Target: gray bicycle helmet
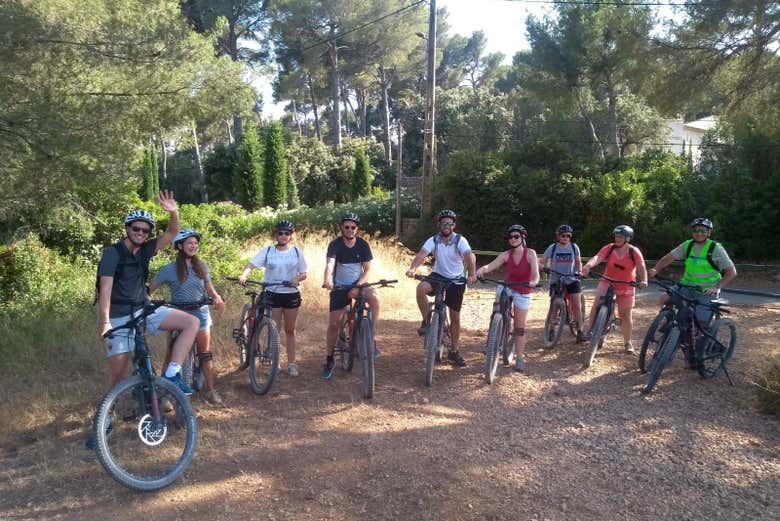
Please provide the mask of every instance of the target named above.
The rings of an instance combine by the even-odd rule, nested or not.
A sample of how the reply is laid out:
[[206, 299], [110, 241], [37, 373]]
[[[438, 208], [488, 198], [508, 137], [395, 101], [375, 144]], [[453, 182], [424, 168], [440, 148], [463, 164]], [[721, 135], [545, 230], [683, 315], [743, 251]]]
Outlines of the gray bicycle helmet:
[[621, 235], [627, 239], [631, 239], [633, 237], [634, 233], [633, 229], [627, 225], [620, 225], [615, 227], [612, 233], [614, 235]]
[[570, 225], [566, 224], [562, 224], [557, 228], [556, 233], [559, 234], [568, 233], [573, 235], [574, 230], [573, 229]]
[[348, 212], [343, 215], [341, 219], [341, 223], [345, 222], [346, 221], [352, 221], [356, 223], [358, 225], [360, 225], [360, 221], [359, 217], [356, 213], [352, 212]]
[[173, 242], [174, 249], [177, 249], [180, 244], [184, 242], [187, 238], [192, 237], [196, 237], [200, 242], [201, 236], [197, 231], [190, 229], [183, 229], [178, 233]]
[[526, 228], [519, 224], [512, 224], [506, 229], [505, 236], [507, 239], [512, 232], [519, 232], [522, 237], [524, 241], [528, 235]]
[[455, 212], [449, 209], [444, 209], [439, 212], [437, 219], [437, 221], [440, 221], [445, 218], [449, 218], [456, 222], [457, 218], [457, 217]]
[[705, 227], [711, 231], [713, 230], [713, 224], [708, 218], [700, 217], [695, 219], [691, 222], [690, 227], [693, 228], [697, 226], [701, 226]]
[[128, 213], [124, 220], [125, 227], [136, 221], [142, 221], [148, 223], [153, 229], [155, 225], [155, 220], [153, 216], [148, 212], [144, 210], [138, 209], [140, 210], [134, 210]]
[[277, 223], [274, 227], [274, 231], [284, 231], [293, 232], [295, 231], [295, 227], [294, 223], [288, 220], [282, 220]]

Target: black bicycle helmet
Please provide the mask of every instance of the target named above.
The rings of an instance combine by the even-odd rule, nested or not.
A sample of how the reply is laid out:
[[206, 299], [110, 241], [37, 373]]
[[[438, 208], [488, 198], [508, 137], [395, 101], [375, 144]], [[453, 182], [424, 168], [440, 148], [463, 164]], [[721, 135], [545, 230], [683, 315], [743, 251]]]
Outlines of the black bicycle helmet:
[[183, 229], [178, 233], [173, 242], [174, 249], [178, 248], [178, 245], [184, 242], [187, 238], [192, 237], [196, 237], [200, 242], [201, 236], [197, 231], [190, 229]]
[[140, 210], [134, 210], [128, 213], [124, 219], [125, 227], [136, 221], [142, 221], [148, 223], [153, 229], [155, 225], [155, 220], [152, 214], [144, 210], [138, 209]]
[[568, 233], [573, 235], [574, 230], [573, 229], [570, 225], [566, 224], [562, 224], [557, 228], [556, 233], [559, 234]]
[[295, 227], [294, 223], [288, 220], [282, 220], [277, 223], [274, 227], [274, 231], [287, 231], [291, 233], [295, 231]]
[[528, 233], [525, 227], [519, 224], [512, 224], [506, 229], [505, 236], [507, 239], [512, 232], [519, 232], [522, 237], [524, 241], [527, 237]]
[[445, 218], [449, 218], [456, 222], [457, 218], [457, 217], [455, 212], [449, 209], [444, 209], [439, 212], [438, 216], [437, 221], [440, 221]]
[[701, 226], [705, 227], [711, 231], [712, 231], [713, 227], [712, 221], [707, 218], [701, 217], [695, 219], [691, 222], [690, 227], [693, 228], [697, 226]]
[[348, 212], [343, 215], [341, 219], [341, 223], [345, 222], [346, 221], [352, 221], [356, 223], [358, 225], [360, 225], [360, 221], [359, 217], [356, 213], [352, 212]]
[[627, 225], [620, 225], [615, 227], [612, 233], [614, 235], [621, 235], [627, 239], [631, 239], [633, 237], [634, 233], [633, 229]]

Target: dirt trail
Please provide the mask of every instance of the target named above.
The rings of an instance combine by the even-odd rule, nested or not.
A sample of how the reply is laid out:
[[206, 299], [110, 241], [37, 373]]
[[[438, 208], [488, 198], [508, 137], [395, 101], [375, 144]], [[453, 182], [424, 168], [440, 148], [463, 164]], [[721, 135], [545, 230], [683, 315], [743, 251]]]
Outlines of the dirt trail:
[[[218, 382], [229, 407], [216, 409], [196, 398], [200, 444], [193, 463], [183, 478], [170, 488], [152, 494], [136, 494], [112, 482], [83, 446], [89, 405], [85, 402], [82, 411], [27, 434], [0, 452], [0, 520], [19, 519], [302, 520], [427, 519], [649, 520], [780, 519], [780, 435], [777, 420], [755, 412], [752, 383], [779, 348], [768, 336], [776, 333], [780, 309], [764, 307], [740, 308], [734, 313], [741, 335], [732, 371], [736, 386], [730, 388], [725, 378], [703, 381], [677, 363], [664, 374], [654, 395], [643, 397], [635, 357], [621, 352], [621, 341], [613, 335], [591, 369], [582, 369], [583, 354], [566, 336], [562, 345], [550, 352], [539, 349], [546, 296], [536, 295], [531, 323], [527, 376], [502, 368], [494, 386], [485, 385], [482, 374], [484, 335], [491, 299], [488, 291], [469, 291], [464, 309], [465, 332], [462, 343], [469, 367], [437, 366], [434, 387], [424, 388], [422, 342], [414, 332], [417, 324], [413, 314], [381, 323], [376, 398], [368, 403], [360, 398], [358, 371], [348, 376], [338, 370], [330, 382], [320, 380], [322, 326], [302, 315], [302, 354], [300, 379], [279, 376], [272, 396], [256, 397], [249, 391], [246, 374], [233, 372], [234, 366], [223, 366]], [[638, 339], [656, 311], [645, 298], [636, 313]]]

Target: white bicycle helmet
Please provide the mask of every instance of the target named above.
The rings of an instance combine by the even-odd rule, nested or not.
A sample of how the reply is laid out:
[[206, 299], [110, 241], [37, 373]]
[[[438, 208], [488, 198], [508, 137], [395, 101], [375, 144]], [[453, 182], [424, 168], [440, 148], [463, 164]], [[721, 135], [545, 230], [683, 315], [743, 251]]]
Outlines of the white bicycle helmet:
[[147, 223], [153, 228], [155, 225], [155, 220], [152, 214], [144, 210], [134, 210], [128, 213], [124, 220], [125, 227], [136, 221], [142, 221]]

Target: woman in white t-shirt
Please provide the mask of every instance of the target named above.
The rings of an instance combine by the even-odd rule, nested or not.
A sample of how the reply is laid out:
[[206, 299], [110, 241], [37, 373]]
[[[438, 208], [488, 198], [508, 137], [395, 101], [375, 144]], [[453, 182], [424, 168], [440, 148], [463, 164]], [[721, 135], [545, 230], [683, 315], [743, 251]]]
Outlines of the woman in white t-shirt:
[[281, 283], [286, 281], [290, 283], [290, 287], [284, 286], [277, 286], [268, 291], [273, 311], [273, 317], [278, 327], [282, 328], [282, 316], [284, 320], [284, 327], [288, 360], [287, 372], [289, 376], [295, 377], [299, 375], [299, 370], [295, 362], [297, 341], [296, 324], [299, 308], [302, 302], [298, 285], [307, 277], [307, 266], [302, 252], [296, 247], [291, 244], [295, 231], [294, 223], [285, 220], [278, 222], [274, 228], [275, 245], [263, 248], [246, 266], [239, 277], [239, 283], [244, 284], [253, 269], [265, 268], [264, 281], [270, 283]]

